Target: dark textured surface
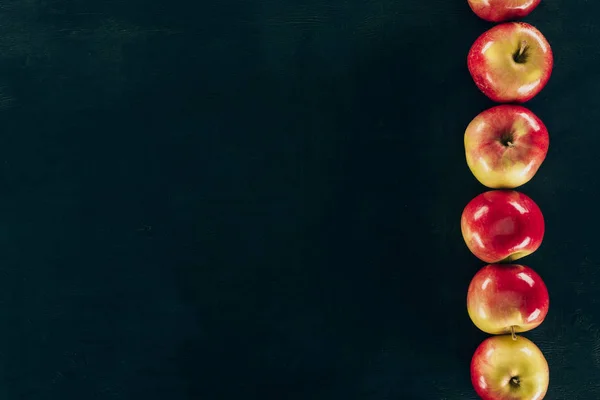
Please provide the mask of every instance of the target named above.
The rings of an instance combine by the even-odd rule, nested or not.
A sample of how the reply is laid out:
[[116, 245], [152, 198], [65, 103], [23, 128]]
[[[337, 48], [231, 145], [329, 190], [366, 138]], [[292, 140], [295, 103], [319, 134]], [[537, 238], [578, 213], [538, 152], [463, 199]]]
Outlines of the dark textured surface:
[[[475, 89], [466, 69], [466, 53], [476, 37], [491, 25], [477, 19], [463, 0], [152, 1], [14, 0], [0, 4], [1, 221], [0, 286], [0, 399], [314, 399], [474, 400], [468, 365], [476, 346], [486, 337], [471, 324], [464, 305], [468, 282], [482, 264], [469, 253], [460, 236], [459, 219], [463, 206], [483, 189], [471, 175], [464, 160], [462, 136], [468, 121], [491, 104]], [[555, 51], [555, 70], [547, 88], [527, 105], [547, 124], [552, 142], [548, 158], [536, 177], [522, 189], [540, 205], [548, 226], [541, 250], [523, 260], [544, 277], [552, 299], [547, 322], [526, 336], [538, 344], [551, 364], [551, 382], [547, 400], [600, 398], [600, 260], [596, 247], [600, 218], [597, 174], [600, 114], [600, 47], [597, 3], [581, 0], [547, 0], [527, 19], [545, 34]]]

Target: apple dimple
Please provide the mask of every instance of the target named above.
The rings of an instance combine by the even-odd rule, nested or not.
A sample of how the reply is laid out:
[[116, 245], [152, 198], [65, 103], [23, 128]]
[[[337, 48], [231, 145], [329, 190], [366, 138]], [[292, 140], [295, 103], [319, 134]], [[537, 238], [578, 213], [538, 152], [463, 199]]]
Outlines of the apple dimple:
[[520, 386], [520, 380], [519, 376], [513, 376], [509, 378], [509, 384], [515, 389], [519, 388]]
[[526, 62], [529, 57], [530, 51], [529, 53], [530, 48], [526, 40], [522, 40], [512, 56], [514, 62], [518, 64], [525, 64]]
[[511, 148], [514, 147], [515, 137], [514, 138], [514, 133], [510, 130], [500, 133], [499, 142], [505, 147]]
[[515, 261], [520, 259], [530, 254], [530, 252], [524, 251], [515, 251], [502, 260], [500, 261], [503, 263], [507, 263]]

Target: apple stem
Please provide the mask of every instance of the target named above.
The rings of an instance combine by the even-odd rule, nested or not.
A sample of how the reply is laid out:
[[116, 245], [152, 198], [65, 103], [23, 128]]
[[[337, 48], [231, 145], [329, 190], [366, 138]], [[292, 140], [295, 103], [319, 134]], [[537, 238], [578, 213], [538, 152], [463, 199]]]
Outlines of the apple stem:
[[503, 133], [500, 138], [500, 142], [503, 146], [511, 148], [514, 147], [514, 142], [513, 144], [514, 138], [514, 134], [512, 131], [508, 131], [504, 133]]
[[521, 57], [527, 48], [527, 41], [523, 40], [522, 40], [520, 44], [519, 55]]
[[527, 60], [528, 53], [527, 51], [529, 47], [526, 40], [522, 40], [520, 43], [519, 47], [515, 53], [513, 53], [513, 59], [516, 63], [521, 64], [525, 63]]
[[515, 331], [515, 326], [511, 326], [511, 333], [512, 339], [516, 341], [517, 339], [517, 337]]

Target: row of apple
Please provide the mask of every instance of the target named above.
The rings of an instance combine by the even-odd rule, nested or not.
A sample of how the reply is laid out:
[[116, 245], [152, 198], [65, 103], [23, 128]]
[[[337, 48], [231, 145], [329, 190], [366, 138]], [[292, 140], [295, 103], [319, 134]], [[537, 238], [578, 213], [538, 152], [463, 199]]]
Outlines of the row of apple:
[[547, 288], [541, 277], [530, 267], [513, 263], [535, 252], [541, 245], [545, 230], [544, 218], [540, 209], [530, 197], [514, 189], [531, 181], [546, 157], [549, 146], [549, 136], [546, 126], [533, 112], [521, 105], [536, 96], [547, 84], [553, 68], [553, 52], [544, 35], [532, 25], [514, 20], [525, 17], [539, 5], [540, 0], [468, 0], [471, 9], [482, 19], [498, 24], [479, 36], [469, 51], [467, 63], [469, 71], [477, 87], [493, 102], [502, 103], [480, 113], [467, 126], [464, 137], [466, 161], [475, 178], [489, 190], [477, 196], [466, 205], [461, 216], [461, 229], [466, 245], [474, 255], [487, 264], [475, 274], [468, 287], [467, 300], [468, 314], [476, 327], [492, 336], [478, 346], [471, 360], [471, 380], [476, 393], [484, 400], [542, 400], [547, 393], [549, 382], [549, 367], [544, 355], [533, 342], [517, 333], [527, 332], [537, 327], [544, 321], [549, 309], [549, 297]]

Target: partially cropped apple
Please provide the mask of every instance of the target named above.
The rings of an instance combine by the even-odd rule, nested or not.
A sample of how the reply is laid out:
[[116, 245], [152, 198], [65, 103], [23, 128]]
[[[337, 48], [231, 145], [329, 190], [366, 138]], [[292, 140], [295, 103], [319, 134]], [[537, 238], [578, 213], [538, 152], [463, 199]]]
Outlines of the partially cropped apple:
[[486, 21], [493, 22], [500, 22], [522, 18], [528, 15], [540, 4], [541, 0], [468, 0], [469, 5], [475, 14]]
[[549, 309], [549, 297], [547, 288], [541, 277], [533, 270], [527, 266], [516, 265], [492, 264], [484, 267], [474, 276], [468, 288], [467, 303], [467, 309], [472, 322], [481, 330], [487, 333], [496, 335], [529, 331], [537, 327], [544, 321]]
[[492, 190], [481, 194], [472, 199], [463, 210], [461, 218], [461, 231], [466, 244], [473, 254], [481, 260], [489, 264], [515, 261], [532, 253], [540, 247], [545, 231], [545, 222], [541, 210], [533, 200], [525, 194], [512, 190]]
[[541, 350], [530, 340], [521, 336], [517, 336], [513, 339], [510, 335], [502, 335], [488, 338], [479, 345], [472, 358], [471, 365], [471, 381], [476, 392], [482, 400], [540, 400], [544, 398], [547, 392], [549, 383], [549, 369], [548, 364]]
[[521, 103], [528, 101], [537, 95], [546, 85], [551, 75], [554, 61], [551, 46], [542, 33], [532, 25], [522, 22], [505, 22], [491, 28], [476, 39], [469, 52], [467, 62], [469, 71], [477, 87], [488, 97], [495, 102], [504, 103], [514, 102]]
[[549, 137], [547, 129], [543, 122], [532, 112], [523, 106], [515, 105], [499, 105], [483, 111], [472, 120], [465, 130], [464, 143], [467, 163], [471, 171], [478, 181], [489, 188], [505, 188], [510, 189], [518, 187], [526, 183], [533, 178], [545, 159], [549, 148]]

